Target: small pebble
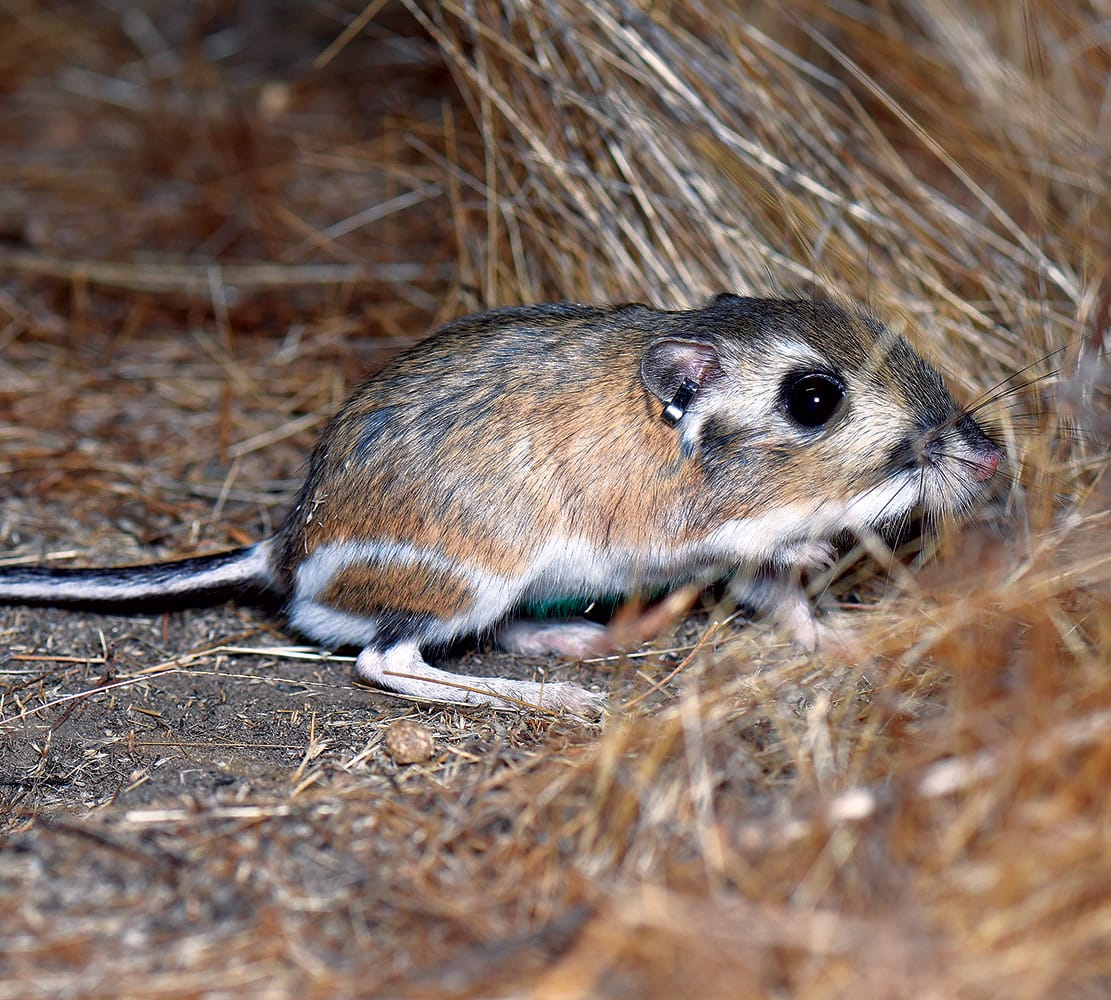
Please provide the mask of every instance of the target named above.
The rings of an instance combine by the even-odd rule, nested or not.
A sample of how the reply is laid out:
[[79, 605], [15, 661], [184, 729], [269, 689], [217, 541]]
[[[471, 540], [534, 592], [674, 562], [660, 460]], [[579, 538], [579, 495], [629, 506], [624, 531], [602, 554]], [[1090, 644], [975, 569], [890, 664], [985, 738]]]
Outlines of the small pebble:
[[408, 720], [400, 720], [392, 725], [385, 736], [385, 749], [397, 764], [409, 764], [427, 761], [433, 754], [435, 747], [432, 735], [426, 727]]

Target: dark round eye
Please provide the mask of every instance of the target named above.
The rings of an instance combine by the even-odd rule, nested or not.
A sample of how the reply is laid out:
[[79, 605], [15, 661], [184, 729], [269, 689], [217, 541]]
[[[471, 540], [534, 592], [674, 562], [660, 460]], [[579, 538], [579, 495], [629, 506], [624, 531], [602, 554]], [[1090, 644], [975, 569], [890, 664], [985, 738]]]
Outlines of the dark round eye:
[[805, 428], [817, 428], [828, 422], [838, 409], [845, 395], [844, 385], [834, 376], [825, 373], [811, 372], [790, 376], [784, 384], [783, 401], [787, 413], [793, 421]]

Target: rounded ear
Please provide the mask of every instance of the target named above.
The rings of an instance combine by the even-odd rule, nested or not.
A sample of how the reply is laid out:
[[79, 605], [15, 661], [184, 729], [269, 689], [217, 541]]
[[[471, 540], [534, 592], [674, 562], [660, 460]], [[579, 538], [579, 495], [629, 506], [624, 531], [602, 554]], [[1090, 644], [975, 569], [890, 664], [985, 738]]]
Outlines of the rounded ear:
[[662, 402], [668, 403], [673, 399], [684, 380], [688, 379], [701, 389], [722, 374], [719, 355], [715, 347], [710, 343], [672, 338], [661, 338], [649, 344], [642, 357], [640, 368], [642, 381], [648, 390]]

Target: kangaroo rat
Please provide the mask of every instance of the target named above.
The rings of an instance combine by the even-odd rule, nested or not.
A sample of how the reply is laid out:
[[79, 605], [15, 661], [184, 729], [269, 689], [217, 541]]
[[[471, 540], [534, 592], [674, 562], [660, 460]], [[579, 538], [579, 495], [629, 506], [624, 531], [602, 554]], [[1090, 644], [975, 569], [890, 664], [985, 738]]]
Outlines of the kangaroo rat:
[[476, 704], [524, 703], [587, 713], [603, 699], [573, 684], [462, 676], [430, 667], [421, 652], [462, 636], [495, 631], [510, 649], [581, 656], [595, 648], [605, 627], [589, 623], [510, 623], [514, 610], [526, 602], [617, 594], [733, 575], [730, 586], [737, 599], [788, 625], [804, 644], [814, 645], [818, 627], [796, 571], [830, 563], [830, 539], [844, 531], [872, 531], [919, 509], [934, 517], [965, 513], [982, 497], [1004, 454], [975, 420], [957, 406], [937, 372], [904, 341], [874, 320], [827, 303], [722, 296], [700, 309], [664, 312], [639, 303], [604, 307], [563, 303], [499, 309], [451, 322], [357, 389], [322, 433], [295, 503], [277, 535], [244, 549], [175, 562], [110, 569], [12, 568], [0, 571], [0, 603], [81, 604], [140, 602], [270, 590], [284, 597], [290, 625], [325, 646], [359, 645], [356, 671], [377, 686], [418, 698]]

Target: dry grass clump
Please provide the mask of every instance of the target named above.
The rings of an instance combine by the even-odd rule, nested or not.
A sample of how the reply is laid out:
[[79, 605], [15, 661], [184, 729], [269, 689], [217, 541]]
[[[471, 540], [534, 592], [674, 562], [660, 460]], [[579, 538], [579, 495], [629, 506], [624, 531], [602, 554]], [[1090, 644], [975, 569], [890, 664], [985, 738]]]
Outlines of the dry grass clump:
[[[1008, 491], [986, 518], [942, 539], [932, 560], [911, 546], [894, 565], [848, 564], [828, 595], [851, 639], [845, 650], [800, 657], [757, 628], [735, 629], [708, 606], [675, 636], [676, 652], [587, 665], [616, 690], [618, 708], [598, 733], [564, 720], [426, 709], [406, 714], [433, 738], [430, 758], [403, 765], [387, 750], [397, 702], [374, 703], [319, 665], [231, 680], [227, 620], [212, 616], [136, 625], [84, 673], [44, 672], [4, 696], [39, 711], [0, 731], [0, 758], [19, 793], [0, 870], [0, 996], [209, 994], [588, 997], [924, 996], [1105, 997], [1111, 989], [1111, 542], [1107, 345], [1111, 332], [1111, 131], [1107, 121], [1111, 25], [1097, 3], [824, 5], [568, 3], [406, 3], [377, 10], [310, 68], [342, 29], [313, 17], [228, 31], [261, 50], [222, 62], [214, 13], [160, 49], [142, 20], [77, 27], [34, 2], [20, 6], [0, 65], [15, 94], [13, 121], [57, 111], [49, 138], [5, 140], [26, 153], [22, 193], [4, 211], [42, 220], [3, 255], [5, 459], [8, 535], [58, 547], [103, 518], [92, 547], [107, 553], [119, 516], [100, 486], [123, 498], [133, 540], [177, 551], [254, 536], [296, 473], [297, 458], [377, 333], [386, 351], [445, 314], [512, 301], [558, 298], [696, 303], [717, 289], [854, 298], [909, 335], [969, 400], [983, 394], [1011, 458]], [[158, 399], [136, 428], [118, 427], [89, 399], [107, 391]], [[100, 84], [94, 117], [51, 89], [70, 67]], [[132, 706], [122, 723], [95, 684], [113, 659]], [[125, 175], [98, 135], [147, 154], [127, 159], [133, 198], [96, 179]], [[213, 645], [212, 687], [171, 658]], [[56, 171], [81, 147], [89, 158], [82, 185], [61, 185]], [[126, 762], [113, 786], [89, 777], [112, 754]], [[27, 393], [51, 383], [65, 387], [44, 414]], [[37, 618], [0, 619], [6, 642], [29, 633]], [[198, 208], [168, 214], [158, 183]], [[168, 656], [166, 671], [143, 676], [145, 649]], [[233, 777], [184, 792], [189, 771]], [[73, 427], [104, 443], [73, 451]], [[231, 623], [249, 633], [268, 627], [249, 615]], [[59, 750], [82, 717], [91, 725]]]

